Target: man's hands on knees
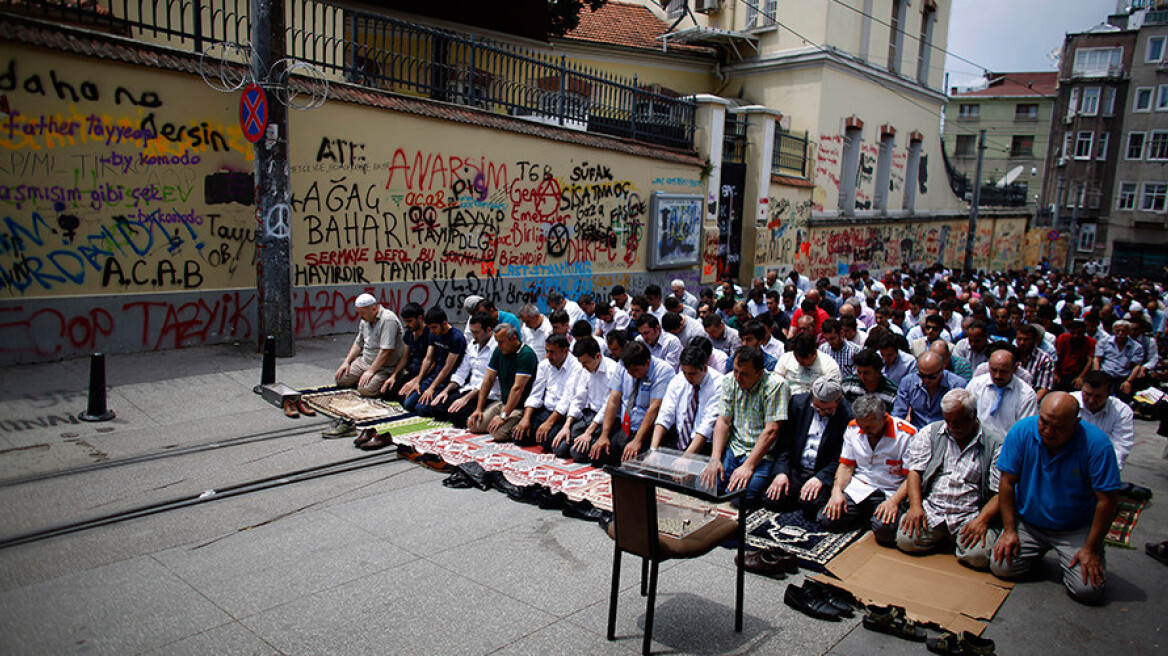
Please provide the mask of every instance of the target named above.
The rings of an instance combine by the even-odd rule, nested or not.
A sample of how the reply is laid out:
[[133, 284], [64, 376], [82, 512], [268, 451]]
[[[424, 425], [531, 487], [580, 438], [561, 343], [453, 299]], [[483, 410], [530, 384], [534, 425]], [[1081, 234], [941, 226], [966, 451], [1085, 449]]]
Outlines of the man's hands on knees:
[[734, 492], [747, 486], [754, 472], [753, 468], [744, 463], [738, 467], [732, 473], [727, 483], [727, 492]]
[[988, 531], [988, 521], [983, 519], [979, 516], [968, 522], [961, 528], [958, 538], [961, 546], [967, 549], [983, 545]]
[[702, 486], [708, 489], [716, 489], [723, 476], [724, 472], [722, 464], [719, 459], [711, 458], [706, 467], [704, 468], [700, 478]]
[[765, 492], [765, 497], [770, 500], [777, 501], [784, 497], [788, 491], [789, 487], [789, 477], [785, 474], [777, 474]]
[[806, 481], [800, 490], [800, 499], [807, 502], [811, 502], [818, 498], [823, 487], [823, 483], [817, 478], [813, 477]]
[[1098, 587], [1103, 585], [1105, 581], [1105, 571], [1102, 553], [1085, 546], [1075, 554], [1070, 564], [1071, 569], [1077, 564], [1080, 566], [1083, 583]]
[[1003, 531], [994, 546], [993, 551], [993, 556], [994, 560], [1004, 563], [1016, 558], [1020, 548], [1020, 541], [1016, 530], [1008, 530]]
[[[905, 514], [900, 523], [900, 530], [910, 537], [915, 537], [917, 533], [923, 532], [926, 524], [926, 516], [923, 507], [910, 505], [909, 509]], [[882, 504], [877, 510], [878, 518], [880, 510], [886, 504]], [[895, 519], [895, 510], [893, 516]]]
[[833, 489], [829, 500], [824, 509], [824, 513], [829, 520], [836, 521], [842, 517], [846, 504], [846, 497], [842, 491], [837, 489]]
[[342, 378], [347, 372], [349, 368], [349, 365], [343, 362], [340, 367], [336, 371], [334, 375], [334, 380], [339, 383]]

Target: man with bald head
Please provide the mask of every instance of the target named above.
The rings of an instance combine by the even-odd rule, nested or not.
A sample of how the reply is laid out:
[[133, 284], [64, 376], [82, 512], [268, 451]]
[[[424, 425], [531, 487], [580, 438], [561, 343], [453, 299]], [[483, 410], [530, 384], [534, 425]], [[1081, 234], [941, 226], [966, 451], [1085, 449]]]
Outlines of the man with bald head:
[[950, 390], [964, 388], [966, 383], [961, 377], [945, 369], [943, 359], [935, 353], [927, 350], [917, 358], [917, 370], [903, 378], [898, 385], [897, 395], [892, 410], [892, 415], [910, 422], [918, 430], [943, 419], [942, 399]]
[[948, 343], [943, 340], [935, 340], [928, 348], [928, 350], [940, 356], [945, 364], [945, 369], [959, 376], [968, 384], [973, 376], [973, 369], [969, 361], [957, 356], [953, 356]]
[[1005, 439], [997, 464], [1001, 474], [999, 486], [999, 508], [1003, 525], [1002, 532], [993, 549], [991, 569], [1000, 578], [1010, 579], [1022, 576], [1049, 550], [1055, 549], [1063, 572], [1063, 581], [1071, 597], [1082, 603], [1095, 604], [1102, 602], [1105, 582], [1104, 539], [1116, 513], [1120, 480], [1114, 448], [1106, 435], [1095, 427], [1079, 419], [1079, 403], [1065, 392], [1052, 392], [1045, 397], [1038, 416], [1021, 419], [1010, 430]]
[[1016, 351], [1012, 345], [1005, 345], [990, 356], [988, 373], [975, 376], [966, 388], [978, 398], [979, 419], [984, 426], [1000, 434], [1006, 434], [1018, 420], [1036, 414], [1038, 409], [1036, 394], [1031, 386], [1015, 374], [1017, 368]]

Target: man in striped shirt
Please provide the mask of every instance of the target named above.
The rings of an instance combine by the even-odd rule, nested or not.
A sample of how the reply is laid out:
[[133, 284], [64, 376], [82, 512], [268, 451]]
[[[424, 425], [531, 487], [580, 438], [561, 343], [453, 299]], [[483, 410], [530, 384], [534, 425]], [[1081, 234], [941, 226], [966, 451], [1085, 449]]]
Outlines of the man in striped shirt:
[[1039, 338], [1038, 328], [1031, 324], [1021, 324], [1016, 330], [1015, 344], [1019, 354], [1019, 367], [1026, 370], [1031, 374], [1033, 381], [1032, 386], [1036, 394], [1036, 401], [1040, 404], [1044, 396], [1055, 387], [1055, 361], [1048, 353], [1037, 347]]

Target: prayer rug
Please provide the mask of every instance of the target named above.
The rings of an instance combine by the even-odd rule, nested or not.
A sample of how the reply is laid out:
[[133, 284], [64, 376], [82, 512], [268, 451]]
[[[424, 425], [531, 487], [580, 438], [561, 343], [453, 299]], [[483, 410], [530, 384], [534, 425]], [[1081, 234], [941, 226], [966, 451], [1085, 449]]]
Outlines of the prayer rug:
[[781, 513], [767, 510], [757, 510], [747, 517], [747, 543], [749, 547], [759, 549], [780, 547], [796, 556], [799, 560], [822, 571], [825, 564], [842, 551], [863, 532], [859, 529], [844, 533], [834, 533], [821, 530], [816, 522], [805, 519], [801, 511]]
[[1111, 545], [1124, 548], [1133, 548], [1130, 543], [1131, 535], [1134, 528], [1142, 511], [1147, 506], [1148, 500], [1137, 500], [1121, 495], [1118, 501], [1118, 510], [1106, 537], [1105, 542]]
[[373, 422], [380, 422], [408, 414], [399, 404], [362, 396], [354, 390], [327, 387], [302, 391], [302, 399], [315, 409], [329, 417], [349, 420], [361, 425], [368, 425]]

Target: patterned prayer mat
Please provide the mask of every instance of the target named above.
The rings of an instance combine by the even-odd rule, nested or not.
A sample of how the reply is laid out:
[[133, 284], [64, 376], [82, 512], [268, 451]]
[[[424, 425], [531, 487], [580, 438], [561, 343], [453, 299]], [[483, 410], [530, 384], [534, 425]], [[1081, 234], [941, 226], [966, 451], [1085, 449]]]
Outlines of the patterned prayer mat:
[[1131, 535], [1142, 511], [1148, 504], [1148, 500], [1137, 500], [1121, 495], [1118, 504], [1118, 510], [1106, 537], [1105, 542], [1111, 545], [1124, 548], [1133, 548], [1130, 543]]
[[760, 549], [781, 547], [805, 563], [822, 569], [824, 565], [842, 551], [863, 532], [859, 529], [844, 533], [834, 533], [822, 531], [816, 522], [806, 520], [800, 511], [782, 513], [766, 510], [757, 510], [747, 518], [747, 543], [749, 547]]
[[334, 386], [316, 389], [302, 390], [302, 399], [315, 409], [328, 417], [350, 420], [360, 425], [367, 425], [373, 422], [383, 421], [409, 414], [398, 404], [362, 396], [352, 389], [339, 389]]
[[[539, 485], [553, 492], [563, 492], [570, 501], [587, 501], [600, 510], [612, 511], [612, 500], [609, 474], [592, 466], [558, 458], [537, 447], [520, 447], [512, 443], [496, 443], [487, 435], [476, 435], [457, 428], [441, 428], [405, 434], [393, 433], [395, 443], [411, 447], [420, 453], [436, 455], [447, 463], [456, 466], [472, 462], [479, 464], [485, 471], [499, 471], [509, 483], [519, 487]], [[701, 514], [716, 514], [732, 518], [737, 518], [737, 510], [727, 504], [715, 505], [659, 488], [658, 497], [660, 502]], [[382, 423], [375, 427], [382, 433]]]

